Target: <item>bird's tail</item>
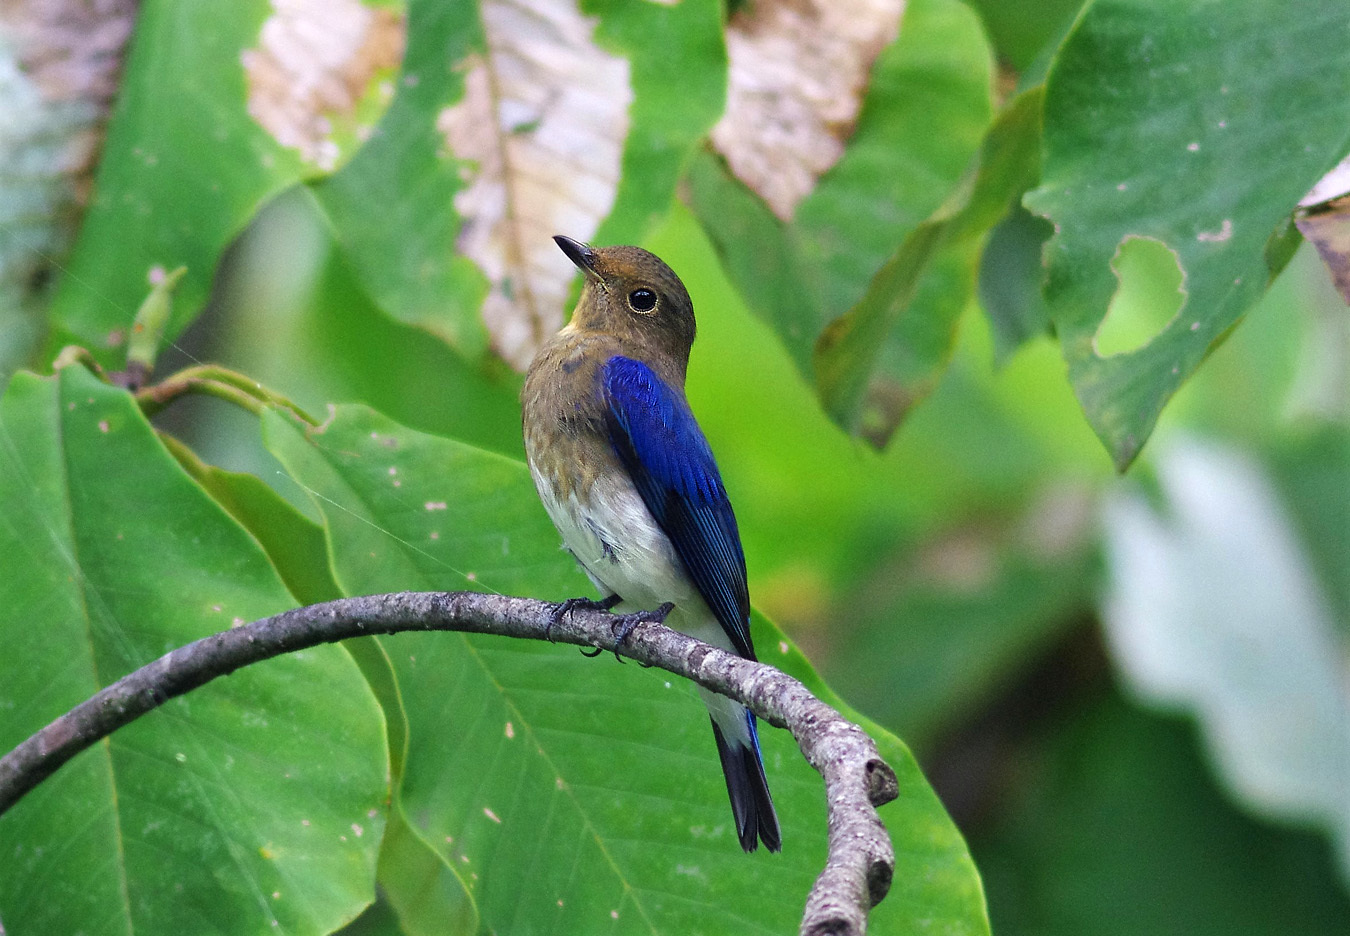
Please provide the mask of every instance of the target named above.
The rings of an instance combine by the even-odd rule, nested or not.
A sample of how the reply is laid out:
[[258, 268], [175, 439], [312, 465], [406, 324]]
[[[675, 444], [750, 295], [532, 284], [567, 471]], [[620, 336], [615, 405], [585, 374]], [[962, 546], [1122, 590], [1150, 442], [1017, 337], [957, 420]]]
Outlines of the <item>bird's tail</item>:
[[781, 851], [781, 832], [765, 776], [754, 715], [738, 703], [705, 691], [704, 699], [708, 706], [718, 751], [726, 782], [740, 844], [746, 852], [755, 851], [761, 841], [770, 852]]

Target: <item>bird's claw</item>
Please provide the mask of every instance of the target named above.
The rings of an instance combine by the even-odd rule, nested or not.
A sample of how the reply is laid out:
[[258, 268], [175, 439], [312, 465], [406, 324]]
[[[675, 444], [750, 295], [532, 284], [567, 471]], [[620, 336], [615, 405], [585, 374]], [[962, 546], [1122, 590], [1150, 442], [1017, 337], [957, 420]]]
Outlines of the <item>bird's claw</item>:
[[[662, 623], [674, 607], [673, 603], [667, 602], [650, 611], [642, 611], [616, 616], [615, 620], [611, 622], [611, 629], [615, 639], [615, 648], [614, 653], [617, 661], [623, 662], [617, 651], [626, 641], [631, 634], [639, 625], [647, 623]], [[641, 664], [647, 667], [651, 664]]]
[[574, 597], [555, 604], [545, 627], [544, 636], [553, 643], [552, 630], [561, 623], [564, 617], [576, 609], [609, 611], [622, 600], [619, 595], [611, 595], [604, 599], [598, 600], [585, 597]]

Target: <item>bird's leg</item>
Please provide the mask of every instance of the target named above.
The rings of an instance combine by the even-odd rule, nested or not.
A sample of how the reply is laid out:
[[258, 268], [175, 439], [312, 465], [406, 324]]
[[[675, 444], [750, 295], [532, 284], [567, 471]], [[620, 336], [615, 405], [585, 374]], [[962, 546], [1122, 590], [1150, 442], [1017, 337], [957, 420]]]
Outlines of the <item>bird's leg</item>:
[[598, 610], [609, 611], [622, 600], [618, 594], [612, 594], [603, 599], [599, 600], [583, 597], [570, 598], [556, 604], [545, 627], [545, 636], [552, 642], [551, 633], [554, 627], [561, 623], [563, 617], [578, 608], [585, 610]]
[[[645, 623], [663, 623], [674, 606], [672, 602], [667, 602], [650, 611], [642, 611], [616, 616], [615, 620], [611, 622], [611, 628], [615, 638], [615, 659], [623, 662], [619, 656], [618, 650], [638, 626]], [[651, 664], [641, 664], [647, 667]]]

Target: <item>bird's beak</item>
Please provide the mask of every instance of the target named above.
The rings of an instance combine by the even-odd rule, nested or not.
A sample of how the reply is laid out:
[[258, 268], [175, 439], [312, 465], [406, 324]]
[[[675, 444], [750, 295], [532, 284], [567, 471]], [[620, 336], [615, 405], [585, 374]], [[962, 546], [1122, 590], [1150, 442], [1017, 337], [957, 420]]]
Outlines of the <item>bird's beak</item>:
[[552, 238], [568, 258], [589, 278], [598, 282], [601, 278], [594, 265], [595, 261], [595, 252], [588, 246], [574, 239], [561, 235], [556, 235]]

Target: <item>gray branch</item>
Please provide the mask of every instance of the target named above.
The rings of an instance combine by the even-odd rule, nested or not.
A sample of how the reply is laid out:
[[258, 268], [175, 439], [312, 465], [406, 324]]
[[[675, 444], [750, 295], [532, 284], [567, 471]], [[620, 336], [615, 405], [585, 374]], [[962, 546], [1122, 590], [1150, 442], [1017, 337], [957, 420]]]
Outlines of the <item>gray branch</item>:
[[[166, 701], [244, 666], [286, 653], [354, 637], [415, 631], [457, 631], [542, 640], [558, 606], [539, 600], [464, 592], [407, 592], [345, 599], [299, 608], [197, 640], [133, 672], [60, 717], [0, 759], [0, 814], [80, 751]], [[828, 858], [808, 897], [800, 932], [805, 936], [841, 936], [865, 933], [868, 911], [888, 893], [894, 867], [893, 847], [875, 808], [898, 796], [897, 776], [881, 758], [871, 738], [794, 679], [768, 665], [745, 660], [655, 623], [644, 622], [631, 632], [621, 647], [624, 657], [658, 667], [742, 702], [767, 723], [790, 730], [806, 759], [824, 778], [828, 812]], [[621, 617], [579, 607], [563, 616], [550, 632], [554, 641], [615, 651], [614, 627]]]

